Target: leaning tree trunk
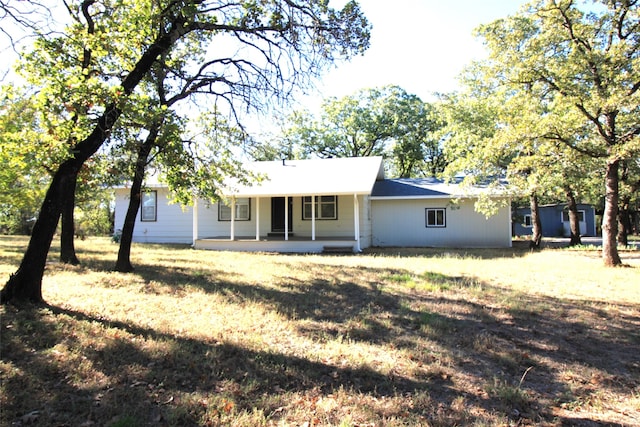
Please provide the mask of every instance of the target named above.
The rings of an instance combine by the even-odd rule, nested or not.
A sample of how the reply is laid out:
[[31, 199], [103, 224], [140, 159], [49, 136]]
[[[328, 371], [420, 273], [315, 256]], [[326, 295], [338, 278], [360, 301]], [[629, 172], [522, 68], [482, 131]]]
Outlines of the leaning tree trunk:
[[18, 300], [39, 303], [43, 303], [41, 284], [48, 253], [62, 210], [62, 202], [69, 187], [68, 183], [70, 179], [75, 179], [74, 169], [77, 162], [74, 158], [62, 164], [54, 176], [46, 194], [37, 219], [34, 225], [30, 241], [19, 268], [10, 278], [0, 293], [0, 303], [5, 303], [11, 300]]
[[573, 191], [569, 185], [565, 185], [565, 193], [567, 200], [567, 205], [569, 218], [570, 228], [570, 241], [569, 246], [575, 246], [581, 244], [581, 239], [579, 225], [579, 218], [577, 204], [574, 196]]
[[619, 160], [616, 160], [607, 162], [605, 184], [605, 206], [602, 223], [602, 255], [605, 266], [616, 266], [622, 264], [617, 248], [617, 244], [616, 240], [617, 234], [617, 222], [619, 189]]
[[[11, 300], [26, 300], [38, 302], [42, 302], [42, 280], [48, 252], [62, 211], [62, 202], [66, 196], [65, 192], [68, 185], [68, 180], [75, 177], [86, 160], [94, 154], [105, 141], [121, 113], [121, 109], [115, 103], [106, 106], [103, 114], [97, 121], [95, 128], [86, 138], [74, 147], [74, 157], [62, 163], [54, 175], [34, 227], [27, 250], [16, 273], [12, 275], [0, 292], [0, 303], [5, 303]], [[185, 27], [177, 17], [169, 31], [165, 32], [148, 48], [122, 83], [123, 94], [127, 96], [131, 94], [137, 85], [148, 72], [159, 55], [169, 50], [181, 35], [188, 33], [191, 29]]]
[[531, 240], [529, 245], [531, 250], [537, 250], [541, 248], [542, 236], [543, 238], [541, 219], [540, 220], [538, 200], [536, 193], [532, 193], [530, 196], [530, 207], [531, 213], [532, 231], [532, 235]]
[[130, 192], [130, 202], [125, 217], [120, 242], [118, 256], [114, 270], [120, 272], [131, 272], [134, 268], [130, 261], [131, 246], [137, 213], [140, 207], [142, 187], [146, 165], [147, 165], [148, 157], [159, 133], [159, 126], [154, 126], [151, 130], [145, 141], [141, 144], [138, 150], [134, 175]]
[[74, 242], [75, 228], [74, 218], [75, 198], [77, 174], [73, 177], [70, 177], [67, 181], [67, 186], [64, 199], [62, 200], [60, 253], [60, 261], [67, 264], [78, 265], [80, 262], [76, 254]]
[[16, 273], [12, 274], [0, 293], [0, 303], [5, 303], [11, 300], [22, 300], [40, 303], [43, 302], [42, 293], [42, 281], [47, 257], [62, 211], [64, 202], [68, 199], [68, 193], [73, 186], [70, 181], [75, 182], [78, 173], [84, 162], [97, 151], [108, 135], [107, 129], [111, 128], [120, 114], [120, 110], [113, 106], [104, 113], [94, 131], [84, 140], [75, 147], [75, 156], [62, 163], [54, 175], [36, 221], [27, 250]]

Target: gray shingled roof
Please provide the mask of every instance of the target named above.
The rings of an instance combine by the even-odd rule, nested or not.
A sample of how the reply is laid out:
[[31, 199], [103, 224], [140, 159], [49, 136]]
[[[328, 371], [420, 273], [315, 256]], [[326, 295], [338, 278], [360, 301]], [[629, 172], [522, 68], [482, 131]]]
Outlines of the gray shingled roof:
[[371, 194], [371, 198], [444, 198], [467, 197], [476, 195], [483, 190], [478, 187], [463, 187], [456, 183], [445, 183], [444, 181], [434, 178], [403, 178], [399, 179], [388, 179], [376, 181]]

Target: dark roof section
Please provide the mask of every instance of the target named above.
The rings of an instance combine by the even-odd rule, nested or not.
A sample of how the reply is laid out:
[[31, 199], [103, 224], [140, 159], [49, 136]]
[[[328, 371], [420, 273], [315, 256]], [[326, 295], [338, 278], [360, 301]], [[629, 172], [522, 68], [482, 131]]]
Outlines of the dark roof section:
[[451, 196], [451, 192], [438, 191], [447, 189], [447, 186], [443, 181], [435, 178], [405, 178], [403, 179], [388, 179], [376, 181], [373, 188], [371, 196], [374, 197], [437, 197], [439, 196], [444, 197]]

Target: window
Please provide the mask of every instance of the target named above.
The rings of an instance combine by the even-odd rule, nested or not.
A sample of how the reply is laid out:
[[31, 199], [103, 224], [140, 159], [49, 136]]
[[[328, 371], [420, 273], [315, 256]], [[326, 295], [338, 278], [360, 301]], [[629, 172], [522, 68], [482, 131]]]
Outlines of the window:
[[524, 227], [532, 227], [532, 219], [530, 214], [525, 214], [524, 217], [524, 224], [523, 222]]
[[[579, 222], [585, 222], [585, 211], [583, 210], [579, 210], [578, 213], [578, 218]], [[563, 220], [564, 222], [568, 222], [570, 221], [569, 216], [569, 212], [566, 210], [564, 210], [563, 213]]]
[[157, 221], [157, 191], [147, 191], [142, 193], [141, 208], [141, 221], [148, 222], [152, 222]]
[[446, 227], [446, 208], [426, 208], [425, 211], [426, 223], [426, 227]]
[[321, 220], [337, 219], [337, 196], [314, 196], [312, 201], [312, 196], [305, 196], [303, 199], [303, 220], [312, 220], [312, 205], [315, 210], [315, 218]]
[[[234, 220], [239, 221], [250, 221], [250, 198], [239, 198], [235, 200], [235, 215]], [[218, 206], [219, 206], [219, 212], [218, 221], [231, 221], [231, 206], [220, 202]]]

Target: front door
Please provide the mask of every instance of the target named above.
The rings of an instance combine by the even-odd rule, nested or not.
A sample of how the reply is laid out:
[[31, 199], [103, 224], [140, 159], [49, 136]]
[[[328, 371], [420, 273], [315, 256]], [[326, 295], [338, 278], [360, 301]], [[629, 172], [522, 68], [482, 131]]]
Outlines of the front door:
[[[271, 197], [271, 232], [285, 233], [285, 197]], [[288, 199], [288, 231], [291, 232], [292, 230], [293, 202], [293, 200], [290, 196]]]

